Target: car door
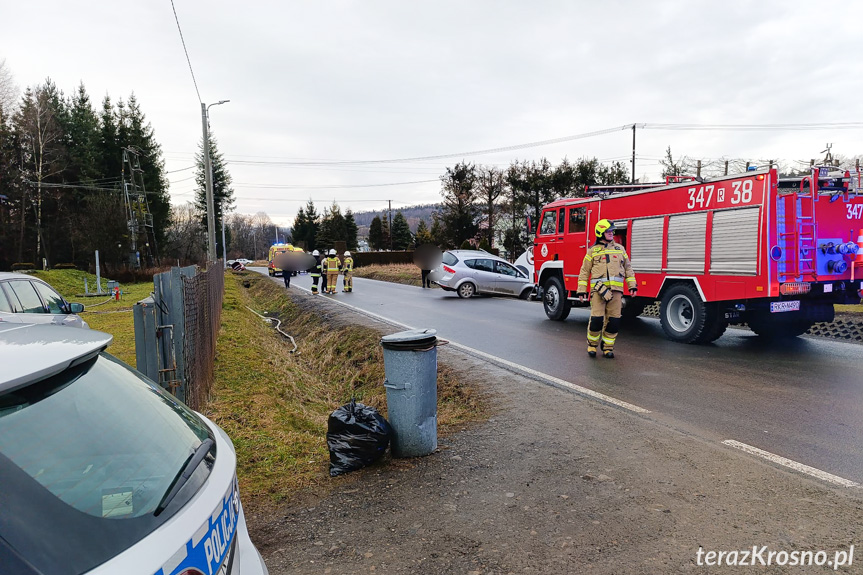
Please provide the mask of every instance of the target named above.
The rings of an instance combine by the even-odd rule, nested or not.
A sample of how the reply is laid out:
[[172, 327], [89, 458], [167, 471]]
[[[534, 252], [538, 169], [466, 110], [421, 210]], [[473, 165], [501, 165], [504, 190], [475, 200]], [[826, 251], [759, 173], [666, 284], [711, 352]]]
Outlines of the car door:
[[33, 281], [32, 283], [41, 297], [44, 303], [48, 307], [48, 312], [51, 317], [51, 323], [59, 325], [65, 325], [73, 327], [83, 327], [84, 322], [81, 317], [69, 311], [69, 305], [60, 294], [48, 285], [39, 281]]
[[497, 293], [497, 288], [496, 281], [497, 275], [494, 269], [493, 260], [488, 258], [477, 258], [465, 260], [465, 265], [471, 269], [470, 276], [474, 279], [477, 286], [477, 291], [483, 293]]
[[15, 295], [7, 295], [7, 291], [3, 287], [6, 282], [0, 282], [0, 322], [13, 322], [18, 323], [19, 321], [16, 315], [15, 308], [12, 303], [12, 299]]
[[20, 323], [50, 324], [53, 320], [53, 316], [48, 313], [33, 283], [28, 280], [16, 280], [5, 282], [6, 293], [11, 303], [15, 318], [11, 320]]
[[516, 267], [506, 262], [495, 260], [494, 262], [496, 274], [496, 292], [508, 295], [520, 295], [521, 291], [528, 280]]

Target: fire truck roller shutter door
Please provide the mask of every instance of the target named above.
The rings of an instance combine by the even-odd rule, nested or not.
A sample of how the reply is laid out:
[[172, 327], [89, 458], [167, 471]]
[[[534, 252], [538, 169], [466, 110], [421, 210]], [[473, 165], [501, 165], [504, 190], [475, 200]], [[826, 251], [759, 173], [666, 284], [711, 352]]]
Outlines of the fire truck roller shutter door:
[[681, 274], [703, 274], [705, 265], [706, 225], [707, 212], [688, 214], [676, 215], [669, 217], [668, 240], [668, 248], [667, 272]]
[[758, 240], [759, 206], [748, 208], [718, 211], [714, 212], [711, 248], [711, 256], [710, 273], [714, 275], [732, 274], [737, 275], [756, 275], [758, 267]]
[[653, 217], [651, 218], [637, 219], [632, 221], [632, 229], [630, 237], [630, 247], [629, 254], [633, 268], [636, 273], [661, 273], [663, 249], [663, 237], [664, 217]]

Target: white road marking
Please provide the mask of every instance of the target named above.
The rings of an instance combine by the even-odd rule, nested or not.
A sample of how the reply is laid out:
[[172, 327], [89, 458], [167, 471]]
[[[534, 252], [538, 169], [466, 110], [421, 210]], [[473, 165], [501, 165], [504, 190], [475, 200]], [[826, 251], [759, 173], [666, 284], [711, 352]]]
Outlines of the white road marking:
[[723, 444], [743, 451], [752, 455], [758, 456], [772, 462], [794, 470], [840, 486], [860, 488], [860, 484], [806, 465], [734, 440], [724, 440]]
[[[449, 340], [449, 344], [466, 352], [504, 366], [516, 371], [547, 382], [557, 386], [569, 389], [581, 395], [585, 396], [626, 409], [635, 413], [644, 414], [650, 413], [650, 411], [640, 407], [558, 378], [533, 369]], [[374, 318], [409, 330], [418, 329], [338, 300], [326, 298], [330, 301], [340, 304], [357, 312]], [[304, 287], [296, 286], [310, 293], [312, 292]]]

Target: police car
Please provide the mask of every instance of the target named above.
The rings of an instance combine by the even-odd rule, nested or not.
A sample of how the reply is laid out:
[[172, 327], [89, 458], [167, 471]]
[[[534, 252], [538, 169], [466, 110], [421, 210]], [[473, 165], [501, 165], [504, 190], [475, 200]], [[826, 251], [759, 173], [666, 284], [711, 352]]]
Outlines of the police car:
[[104, 351], [113, 337], [102, 332], [43, 325], [0, 323], [0, 512], [0, 571], [5, 575], [145, 574], [150, 575], [264, 575], [268, 572], [247, 531], [236, 479], [236, 457], [232, 442], [220, 427], [188, 408], [150, 380]]

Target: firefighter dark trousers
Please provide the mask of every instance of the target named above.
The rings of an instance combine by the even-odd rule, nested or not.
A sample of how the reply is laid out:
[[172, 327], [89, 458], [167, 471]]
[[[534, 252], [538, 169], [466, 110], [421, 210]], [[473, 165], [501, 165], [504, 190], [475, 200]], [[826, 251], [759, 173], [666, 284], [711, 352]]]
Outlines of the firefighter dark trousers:
[[602, 349], [606, 352], [613, 351], [621, 320], [622, 300], [622, 292], [613, 290], [613, 298], [607, 302], [595, 291], [591, 293], [591, 316], [589, 322], [587, 335], [588, 351], [595, 351], [602, 343]]
[[318, 292], [318, 284], [320, 279], [320, 275], [321, 274], [312, 272], [310, 275], [311, 275], [312, 283], [312, 293], [317, 294]]

